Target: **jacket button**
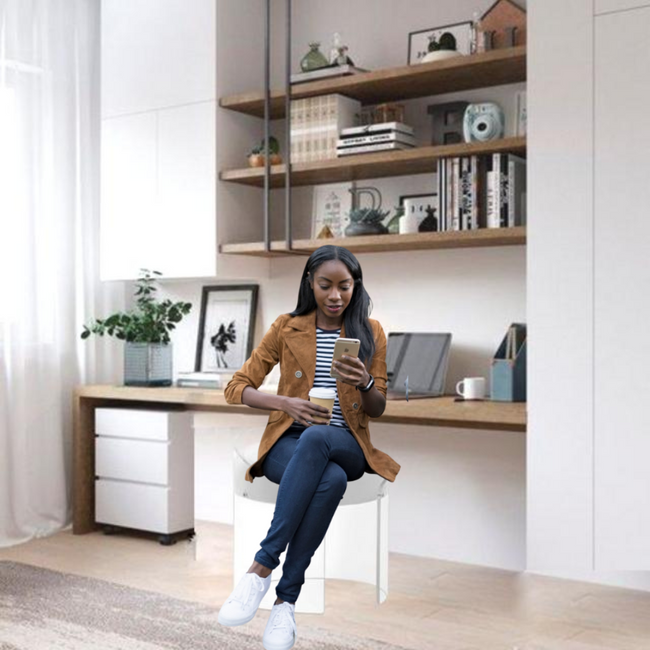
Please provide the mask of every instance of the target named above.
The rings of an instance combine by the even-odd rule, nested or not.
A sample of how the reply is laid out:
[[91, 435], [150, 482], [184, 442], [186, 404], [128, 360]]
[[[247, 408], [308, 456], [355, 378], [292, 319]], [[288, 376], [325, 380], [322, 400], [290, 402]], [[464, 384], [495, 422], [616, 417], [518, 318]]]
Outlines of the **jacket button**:
[[358, 409], [358, 403], [353, 403], [353, 409]]
[[295, 377], [300, 378], [302, 377], [302, 372], [298, 370], [298, 371], [295, 372]]

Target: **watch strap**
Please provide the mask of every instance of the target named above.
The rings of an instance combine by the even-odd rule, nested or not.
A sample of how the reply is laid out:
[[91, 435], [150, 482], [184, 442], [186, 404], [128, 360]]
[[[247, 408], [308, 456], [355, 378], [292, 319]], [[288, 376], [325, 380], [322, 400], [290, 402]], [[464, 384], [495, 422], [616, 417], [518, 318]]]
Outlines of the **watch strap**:
[[362, 392], [366, 392], [370, 390], [374, 384], [375, 382], [373, 375], [369, 375], [370, 379], [367, 385], [364, 387], [357, 386], [357, 389]]

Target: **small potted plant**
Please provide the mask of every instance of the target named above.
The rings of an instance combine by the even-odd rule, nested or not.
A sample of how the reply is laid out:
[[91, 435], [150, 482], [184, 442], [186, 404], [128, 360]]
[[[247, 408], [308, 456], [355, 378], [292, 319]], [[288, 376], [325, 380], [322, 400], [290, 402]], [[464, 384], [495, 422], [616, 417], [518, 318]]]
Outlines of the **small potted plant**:
[[349, 213], [350, 222], [344, 232], [345, 237], [354, 236], [365, 235], [388, 234], [388, 229], [382, 222], [390, 211], [383, 211], [377, 208], [371, 207], [369, 208], [358, 208], [352, 209]]
[[[264, 138], [261, 143], [252, 149], [248, 156], [249, 167], [261, 167], [265, 165], [265, 157], [266, 149]], [[273, 135], [269, 139], [268, 151], [270, 158], [270, 165], [282, 164], [282, 158], [279, 152], [280, 148], [278, 140]]]
[[421, 63], [436, 61], [461, 55], [457, 50], [457, 44], [456, 39], [451, 32], [443, 32], [437, 40], [435, 34], [430, 34], [429, 38], [428, 53], [421, 59]]
[[159, 302], [155, 300], [156, 286], [152, 274], [160, 276], [160, 272], [141, 268], [141, 276], [136, 282], [137, 309], [131, 311], [115, 313], [104, 319], [98, 319], [83, 327], [81, 338], [86, 339], [92, 334], [113, 336], [125, 341], [124, 372], [124, 385], [141, 386], [172, 386], [172, 346], [169, 333], [191, 310], [191, 303], [181, 302], [172, 303], [169, 299]]

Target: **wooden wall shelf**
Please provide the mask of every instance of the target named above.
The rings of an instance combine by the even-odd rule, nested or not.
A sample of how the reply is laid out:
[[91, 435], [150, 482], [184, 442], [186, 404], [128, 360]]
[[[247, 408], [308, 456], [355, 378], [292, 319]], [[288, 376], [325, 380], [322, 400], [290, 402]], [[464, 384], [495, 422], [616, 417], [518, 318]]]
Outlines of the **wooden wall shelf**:
[[[291, 176], [292, 186], [298, 186], [340, 182], [365, 179], [436, 172], [436, 160], [443, 157], [464, 156], [502, 152], [507, 153], [524, 154], [526, 149], [526, 137], [513, 137], [484, 143], [464, 143], [440, 146], [424, 146], [408, 150], [355, 155], [346, 157], [292, 165]], [[264, 179], [264, 168], [241, 168], [221, 171], [219, 175], [220, 180], [258, 187], [263, 187]], [[275, 188], [284, 186], [285, 165], [274, 165], [271, 169], [271, 186]]]
[[[345, 238], [309, 240], [293, 240], [292, 249], [309, 253], [326, 244], [343, 246], [354, 253], [369, 253], [459, 248], [526, 245], [526, 226], [519, 226], [511, 228], [489, 229], [485, 228], [465, 231], [428, 232], [413, 234], [395, 234], [351, 237]], [[265, 251], [263, 242], [224, 244], [220, 246], [220, 253], [266, 257], [275, 257], [293, 255], [288, 250], [284, 241], [272, 241], [270, 253]]]
[[[338, 93], [358, 100], [365, 104], [403, 100], [526, 81], [526, 46], [512, 48], [502, 49], [430, 63], [384, 69], [361, 74], [298, 84], [292, 87], [291, 96], [295, 99], [333, 93]], [[259, 117], [264, 115], [263, 92], [249, 92], [220, 98], [220, 107]], [[272, 91], [271, 96], [271, 119], [284, 118], [284, 91]]]

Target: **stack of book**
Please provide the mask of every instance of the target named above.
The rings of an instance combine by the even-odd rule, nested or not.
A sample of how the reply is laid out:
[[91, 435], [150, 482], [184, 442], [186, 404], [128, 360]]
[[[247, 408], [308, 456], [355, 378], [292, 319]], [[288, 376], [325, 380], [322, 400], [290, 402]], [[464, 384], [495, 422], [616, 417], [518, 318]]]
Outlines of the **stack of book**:
[[526, 160], [516, 155], [496, 153], [495, 154], [442, 158], [437, 161], [437, 210], [439, 231], [456, 230], [470, 230], [480, 228], [502, 228], [526, 225]]
[[296, 84], [320, 79], [337, 77], [368, 72], [368, 70], [364, 69], [348, 64], [342, 65], [332, 65], [306, 72], [292, 74], [290, 80], [291, 84]]
[[220, 373], [196, 372], [187, 371], [189, 372], [179, 372], [176, 381], [176, 385], [179, 387], [194, 387], [202, 389], [220, 389], [222, 385]]
[[360, 102], [338, 94], [331, 94], [291, 101], [291, 163], [298, 163], [309, 162], [336, 158], [337, 141], [342, 130], [355, 124], [361, 108]]
[[410, 149], [416, 146], [413, 127], [400, 122], [388, 122], [363, 126], [346, 128], [341, 131], [341, 135], [337, 143], [337, 156], [406, 149]]

